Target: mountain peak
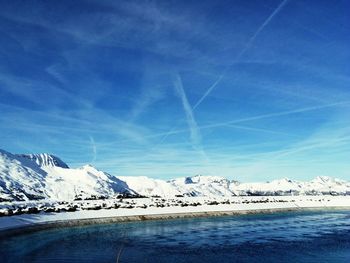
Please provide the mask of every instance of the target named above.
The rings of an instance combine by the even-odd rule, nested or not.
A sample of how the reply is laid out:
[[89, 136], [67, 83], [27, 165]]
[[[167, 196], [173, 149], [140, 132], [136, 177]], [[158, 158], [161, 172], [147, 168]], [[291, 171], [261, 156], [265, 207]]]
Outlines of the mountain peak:
[[16, 157], [28, 159], [35, 162], [38, 165], [42, 167], [44, 166], [53, 167], [69, 168], [70, 167], [59, 158], [53, 155], [45, 153], [41, 153], [43, 154], [19, 154], [15, 155]]

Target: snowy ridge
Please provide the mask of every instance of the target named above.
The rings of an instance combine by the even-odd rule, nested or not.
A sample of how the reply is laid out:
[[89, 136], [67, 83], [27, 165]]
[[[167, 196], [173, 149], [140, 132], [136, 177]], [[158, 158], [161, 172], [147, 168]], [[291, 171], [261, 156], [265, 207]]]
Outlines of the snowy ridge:
[[98, 170], [92, 166], [88, 165], [75, 169], [71, 168], [56, 156], [45, 154], [16, 155], [0, 150], [0, 201], [23, 201], [43, 199], [59, 200], [63, 201], [100, 199], [105, 198], [113, 198], [120, 195], [135, 196], [140, 195], [148, 197], [156, 196], [168, 198], [177, 197], [191, 197], [226, 198], [234, 196], [275, 196], [298, 195], [350, 195], [350, 182], [329, 177], [322, 176], [308, 182], [295, 181], [287, 178], [261, 183], [241, 183], [218, 176], [208, 176], [198, 175], [191, 177], [183, 177], [167, 181], [159, 179], [153, 179], [145, 176], [133, 177], [127, 176], [117, 177]]
[[286, 178], [269, 182], [261, 183], [246, 183], [238, 184], [235, 188], [231, 188], [236, 194], [241, 195], [305, 195], [325, 195], [329, 194], [334, 195], [350, 195], [350, 183], [345, 181], [329, 177], [324, 176], [320, 176], [309, 182], [296, 181]]
[[15, 155], [20, 158], [25, 158], [34, 161], [37, 165], [42, 166], [60, 167], [63, 168], [69, 168], [67, 164], [57, 157], [56, 156], [44, 153], [42, 154], [21, 154]]

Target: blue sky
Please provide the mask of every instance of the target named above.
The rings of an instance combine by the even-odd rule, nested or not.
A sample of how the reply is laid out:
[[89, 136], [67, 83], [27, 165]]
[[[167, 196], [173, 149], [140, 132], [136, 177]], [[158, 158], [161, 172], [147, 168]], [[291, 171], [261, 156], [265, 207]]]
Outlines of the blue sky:
[[116, 175], [145, 175], [163, 179], [199, 174], [223, 176], [242, 181], [262, 181], [285, 177], [305, 181], [321, 174], [346, 179], [350, 179], [350, 26], [350, 1], [312, 1], [306, 0], [274, 1], [74, 1], [1, 1], [0, 20], [0, 147], [14, 153], [30, 153], [47, 152], [57, 155], [73, 167], [88, 163]]

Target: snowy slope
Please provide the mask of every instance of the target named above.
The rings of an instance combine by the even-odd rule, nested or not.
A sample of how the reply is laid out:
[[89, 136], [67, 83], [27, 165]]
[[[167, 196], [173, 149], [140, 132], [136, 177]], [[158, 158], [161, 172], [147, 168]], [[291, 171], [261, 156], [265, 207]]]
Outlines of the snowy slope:
[[46, 181], [48, 196], [53, 199], [62, 200], [71, 200], [79, 198], [85, 199], [90, 198], [95, 198], [112, 197], [119, 194], [137, 194], [130, 189], [129, 189], [126, 183], [111, 175], [100, 171], [89, 164], [77, 169], [69, 169], [60, 167], [50, 166], [42, 167], [47, 173]]
[[30, 155], [16, 155], [0, 150], [0, 200], [24, 200], [45, 198], [49, 199], [64, 200], [73, 200], [78, 198], [87, 199], [92, 198], [113, 197], [120, 194], [136, 195], [136, 193], [127, 187], [126, 183], [111, 175], [100, 171], [91, 166], [87, 165], [81, 168], [75, 169], [68, 168], [68, 165], [56, 157], [48, 154]]
[[120, 176], [118, 178], [126, 182], [129, 187], [139, 194], [145, 196], [154, 196], [169, 197], [173, 197], [177, 195], [182, 195], [183, 193], [175, 187], [167, 182], [163, 180], [157, 179], [153, 179], [148, 177], [142, 176], [137, 176], [133, 177], [129, 176]]
[[39, 199], [47, 197], [47, 195], [44, 190], [45, 188], [45, 180], [46, 172], [41, 169], [34, 163], [29, 160], [23, 160], [5, 151], [0, 150], [0, 201], [13, 200], [22, 200]]

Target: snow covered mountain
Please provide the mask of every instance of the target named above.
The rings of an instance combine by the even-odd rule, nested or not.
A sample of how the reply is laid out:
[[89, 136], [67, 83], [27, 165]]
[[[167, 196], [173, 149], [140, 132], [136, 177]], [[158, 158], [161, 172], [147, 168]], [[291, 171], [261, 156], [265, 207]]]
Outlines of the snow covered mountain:
[[235, 194], [229, 189], [231, 182], [227, 179], [223, 177], [215, 176], [207, 176], [197, 175], [193, 177], [180, 178], [169, 181], [169, 184], [173, 186], [176, 189], [184, 195], [189, 196], [205, 196], [209, 197], [222, 196], [231, 196]]
[[36, 164], [29, 160], [19, 158], [12, 154], [2, 150], [0, 150], [0, 201], [25, 200], [41, 199], [47, 196], [44, 191], [45, 187], [45, 179], [46, 173], [42, 170]]
[[112, 197], [118, 195], [136, 195], [136, 193], [128, 187], [126, 183], [111, 175], [98, 170], [91, 166], [87, 165], [81, 168], [74, 169], [68, 168], [68, 165], [56, 157], [48, 154], [32, 155], [14, 155], [2, 150], [0, 152], [0, 201], [44, 199], [67, 200]]
[[317, 177], [313, 180], [309, 182], [306, 182], [302, 185], [303, 193], [308, 194], [331, 194], [338, 195], [336, 194], [346, 195], [350, 195], [350, 182], [349, 182], [335, 178], [333, 178], [325, 176], [321, 176]]
[[174, 197], [178, 195], [182, 195], [184, 193], [166, 181], [158, 179], [153, 179], [148, 177], [142, 176], [130, 177], [132, 176], [123, 176], [118, 178], [126, 182], [129, 187], [139, 194], [143, 196], [149, 196]]
[[294, 181], [286, 178], [262, 183], [241, 183], [217, 176], [206, 176], [198, 175], [191, 177], [183, 177], [167, 181], [149, 178], [144, 176], [134, 177], [127, 176], [117, 177], [101, 171], [89, 165], [74, 169], [55, 156], [47, 154], [22, 154], [16, 155], [0, 150], [0, 201], [51, 199], [68, 201], [86, 199], [110, 198], [120, 195], [127, 195], [158, 196], [167, 198], [185, 196], [199, 196], [211, 198], [220, 197], [229, 197], [237, 195], [320, 195], [324, 194], [341, 195], [350, 195], [350, 182], [328, 177], [318, 177], [311, 181], [307, 182]]
[[237, 194], [240, 195], [323, 195], [327, 194], [338, 195], [350, 195], [350, 182], [329, 177], [324, 176], [320, 176], [311, 181], [307, 182], [296, 181], [286, 178], [269, 182], [261, 183], [245, 183], [239, 184], [234, 188], [231, 189]]

